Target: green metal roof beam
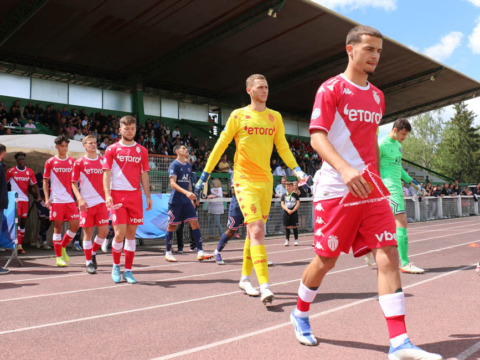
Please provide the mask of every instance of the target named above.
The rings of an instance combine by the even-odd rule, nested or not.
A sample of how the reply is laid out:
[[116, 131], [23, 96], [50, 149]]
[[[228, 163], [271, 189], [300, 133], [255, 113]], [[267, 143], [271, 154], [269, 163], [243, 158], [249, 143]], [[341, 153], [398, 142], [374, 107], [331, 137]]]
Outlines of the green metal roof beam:
[[47, 0], [24, 0], [17, 5], [7, 16], [4, 21], [0, 25], [0, 48], [12, 36], [31, 18], [49, 1]]

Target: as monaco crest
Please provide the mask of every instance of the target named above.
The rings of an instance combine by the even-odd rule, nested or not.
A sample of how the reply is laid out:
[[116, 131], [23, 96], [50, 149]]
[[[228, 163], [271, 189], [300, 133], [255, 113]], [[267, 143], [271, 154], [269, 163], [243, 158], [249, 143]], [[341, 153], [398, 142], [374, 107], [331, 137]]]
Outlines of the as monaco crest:
[[331, 251], [335, 251], [337, 249], [338, 245], [338, 238], [335, 236], [333, 235], [329, 237], [328, 241], [328, 245]]

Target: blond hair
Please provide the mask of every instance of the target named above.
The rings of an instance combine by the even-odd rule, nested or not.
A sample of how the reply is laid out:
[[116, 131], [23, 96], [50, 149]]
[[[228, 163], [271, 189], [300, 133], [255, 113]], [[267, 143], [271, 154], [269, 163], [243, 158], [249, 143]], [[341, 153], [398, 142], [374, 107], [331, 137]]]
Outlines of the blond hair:
[[250, 75], [246, 80], [246, 86], [247, 88], [251, 88], [253, 85], [255, 80], [259, 79], [260, 80], [265, 80], [266, 82], [266, 78], [264, 75], [258, 74], [252, 74], [254, 75]]
[[82, 144], [87, 144], [85, 143], [89, 140], [87, 139], [92, 139], [96, 141], [97, 140], [95, 136], [93, 135], [89, 135], [85, 136], [82, 140]]
[[214, 178], [213, 180], [212, 178], [212, 187], [217, 188], [221, 187], [222, 185], [221, 186], [221, 182], [218, 178]]

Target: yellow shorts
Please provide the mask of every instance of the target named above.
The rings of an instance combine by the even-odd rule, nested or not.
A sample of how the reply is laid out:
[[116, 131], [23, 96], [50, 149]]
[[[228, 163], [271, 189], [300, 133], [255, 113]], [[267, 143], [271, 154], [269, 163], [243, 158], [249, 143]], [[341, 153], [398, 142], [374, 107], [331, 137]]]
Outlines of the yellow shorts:
[[273, 181], [263, 182], [255, 182], [247, 180], [237, 180], [235, 183], [235, 189], [236, 197], [238, 202], [246, 224], [262, 219], [265, 224], [266, 222], [270, 211], [273, 189]]

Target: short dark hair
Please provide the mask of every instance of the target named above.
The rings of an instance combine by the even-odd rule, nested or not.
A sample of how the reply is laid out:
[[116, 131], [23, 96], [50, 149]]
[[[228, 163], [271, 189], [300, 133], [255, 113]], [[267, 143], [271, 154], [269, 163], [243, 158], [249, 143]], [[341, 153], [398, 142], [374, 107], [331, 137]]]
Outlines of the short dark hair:
[[346, 40], [346, 45], [360, 43], [362, 40], [362, 36], [365, 35], [376, 37], [382, 39], [383, 39], [383, 35], [376, 29], [372, 27], [363, 25], [358, 25], [350, 30], [347, 35]]
[[70, 141], [67, 136], [63, 135], [59, 135], [54, 141], [55, 145], [59, 145], [63, 142], [66, 142], [68, 144]]
[[412, 128], [410, 122], [405, 118], [398, 118], [393, 124], [392, 130], [396, 128], [398, 131], [406, 129], [408, 132], [411, 132]]
[[254, 75], [250, 75], [246, 80], [246, 86], [247, 88], [251, 88], [253, 85], [255, 80], [259, 79], [260, 80], [265, 80], [266, 82], [266, 78], [264, 75], [260, 74], [252, 74]]
[[21, 156], [26, 157], [26, 154], [23, 152], [17, 152], [14, 157], [16, 159]]
[[6, 152], [6, 146], [2, 144], [0, 144], [0, 154], [4, 152]]
[[173, 153], [176, 155], [177, 154], [177, 150], [181, 147], [185, 145], [179, 144], [179, 145], [175, 145], [173, 149]]

